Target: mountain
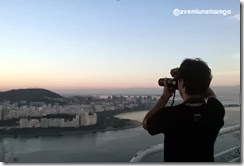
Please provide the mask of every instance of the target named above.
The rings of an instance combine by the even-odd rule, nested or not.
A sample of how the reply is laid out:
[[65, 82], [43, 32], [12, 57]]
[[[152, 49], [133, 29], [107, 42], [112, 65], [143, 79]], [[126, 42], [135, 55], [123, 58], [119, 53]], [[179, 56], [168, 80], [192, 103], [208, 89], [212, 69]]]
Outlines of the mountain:
[[2, 101], [7, 100], [12, 102], [16, 102], [24, 100], [28, 102], [46, 102], [51, 100], [55, 98], [64, 98], [58, 94], [45, 89], [18, 89], [16, 90], [12, 90], [4, 92], [0, 92], [0, 101]]

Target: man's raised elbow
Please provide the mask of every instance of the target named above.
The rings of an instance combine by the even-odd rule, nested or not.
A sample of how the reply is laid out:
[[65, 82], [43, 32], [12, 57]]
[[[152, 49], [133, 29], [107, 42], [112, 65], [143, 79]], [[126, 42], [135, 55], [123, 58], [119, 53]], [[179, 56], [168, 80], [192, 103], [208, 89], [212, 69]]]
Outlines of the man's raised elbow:
[[147, 119], [144, 119], [142, 125], [145, 130], [147, 130]]

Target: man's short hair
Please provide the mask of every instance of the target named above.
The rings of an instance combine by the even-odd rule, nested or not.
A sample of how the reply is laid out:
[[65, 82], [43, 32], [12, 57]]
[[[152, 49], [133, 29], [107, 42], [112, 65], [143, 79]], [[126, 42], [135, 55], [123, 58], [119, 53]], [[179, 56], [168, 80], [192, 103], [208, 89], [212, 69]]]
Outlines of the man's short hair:
[[179, 80], [183, 80], [184, 81], [183, 86], [185, 86], [185, 93], [189, 95], [205, 95], [209, 87], [210, 83], [212, 79], [211, 70], [208, 66], [206, 62], [202, 61], [200, 58], [192, 59], [187, 58], [181, 63], [177, 77]]

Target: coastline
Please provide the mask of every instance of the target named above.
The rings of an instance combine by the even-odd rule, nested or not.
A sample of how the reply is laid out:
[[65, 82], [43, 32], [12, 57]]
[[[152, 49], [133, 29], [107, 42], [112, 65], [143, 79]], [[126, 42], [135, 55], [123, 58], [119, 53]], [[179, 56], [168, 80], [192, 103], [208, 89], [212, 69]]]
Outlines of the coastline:
[[80, 131], [75, 132], [73, 131], [63, 132], [60, 134], [64, 134], [61, 136], [68, 135], [73, 135], [77, 134], [92, 133], [102, 132], [113, 131], [124, 130], [138, 127], [142, 125], [142, 123], [138, 121], [132, 120], [130, 121], [132, 122], [131, 125], [126, 126], [117, 128], [114, 128], [110, 127], [106, 129], [100, 129], [92, 131]]
[[31, 137], [39, 137], [63, 136], [74, 135], [92, 133], [102, 132], [113, 131], [124, 130], [138, 127], [142, 125], [142, 123], [138, 121], [134, 120], [129, 120], [129, 124], [125, 126], [115, 128], [111, 127], [108, 127], [103, 129], [99, 129], [85, 130], [81, 128], [57, 128], [58, 131], [55, 131], [55, 128], [47, 129], [42, 129], [36, 128], [34, 132], [33, 131], [28, 133], [6, 133], [2, 134], [1, 132], [0, 138], [12, 138]]

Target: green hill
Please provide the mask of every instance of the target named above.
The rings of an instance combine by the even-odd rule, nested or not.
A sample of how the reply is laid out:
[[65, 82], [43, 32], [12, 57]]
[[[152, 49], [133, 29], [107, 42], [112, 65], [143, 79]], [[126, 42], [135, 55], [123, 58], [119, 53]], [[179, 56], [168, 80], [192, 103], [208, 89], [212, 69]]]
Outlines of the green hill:
[[60, 95], [45, 89], [18, 89], [16, 90], [12, 90], [4, 92], [0, 92], [0, 101], [5, 101], [18, 102], [24, 100], [28, 102], [44, 102], [51, 101], [57, 99], [61, 99], [65, 98], [61, 96]]

